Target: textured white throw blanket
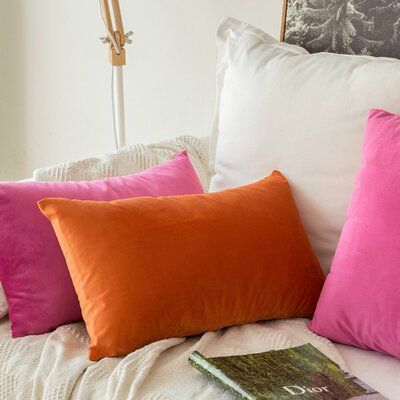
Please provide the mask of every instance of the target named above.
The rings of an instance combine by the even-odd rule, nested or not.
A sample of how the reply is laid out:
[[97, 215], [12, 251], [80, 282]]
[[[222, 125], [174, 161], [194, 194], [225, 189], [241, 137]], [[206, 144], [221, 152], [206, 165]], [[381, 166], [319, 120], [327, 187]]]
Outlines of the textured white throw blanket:
[[199, 139], [192, 136], [180, 136], [176, 138], [149, 145], [137, 144], [125, 147], [114, 153], [109, 153], [96, 157], [75, 161], [61, 163], [51, 167], [38, 169], [34, 172], [33, 179], [36, 181], [76, 181], [100, 179], [117, 176], [122, 176], [132, 174], [157, 165], [168, 160], [177, 153], [186, 150], [193, 165], [197, 172], [205, 190], [208, 190], [210, 177], [208, 162], [208, 147]]
[[0, 282], [0, 319], [8, 313], [8, 305], [5, 296], [4, 291], [1, 284]]
[[8, 319], [0, 321], [0, 399], [24, 399], [62, 400], [70, 398], [80, 400], [99, 399], [128, 400], [187, 400], [232, 399], [231, 395], [189, 365], [188, 358], [191, 351], [198, 350], [208, 356], [219, 356], [254, 353], [297, 346], [307, 343], [311, 343], [336, 362], [344, 366], [343, 360], [331, 342], [312, 333], [306, 326], [306, 320], [298, 319], [264, 322], [229, 328], [186, 339], [176, 338], [156, 342], [124, 357], [103, 359], [97, 362], [88, 361], [88, 337], [83, 323], [73, 324], [61, 327], [52, 333], [18, 339], [11, 339]]

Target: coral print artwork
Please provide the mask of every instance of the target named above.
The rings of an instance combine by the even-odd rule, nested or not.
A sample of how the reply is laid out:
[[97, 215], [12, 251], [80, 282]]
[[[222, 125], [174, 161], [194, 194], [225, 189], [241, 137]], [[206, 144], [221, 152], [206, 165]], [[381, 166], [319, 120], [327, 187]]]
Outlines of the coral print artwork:
[[284, 5], [284, 14], [282, 32], [282, 41], [302, 46], [312, 53], [319, 52], [329, 52], [345, 54], [358, 54], [400, 58], [400, 0], [285, 0]]

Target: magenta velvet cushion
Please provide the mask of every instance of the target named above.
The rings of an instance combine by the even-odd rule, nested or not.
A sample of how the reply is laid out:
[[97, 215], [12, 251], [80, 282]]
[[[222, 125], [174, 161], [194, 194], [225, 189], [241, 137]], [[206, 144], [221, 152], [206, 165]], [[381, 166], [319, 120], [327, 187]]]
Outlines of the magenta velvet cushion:
[[316, 333], [342, 343], [379, 351], [400, 358], [400, 116], [379, 110], [371, 110], [367, 124], [362, 156], [362, 167], [357, 177], [346, 220], [335, 256], [310, 327]]
[[[65, 260], [51, 225], [39, 210], [37, 203], [40, 199], [51, 197], [62, 197], [71, 199], [108, 201], [133, 197], [203, 193], [202, 187], [197, 175], [184, 151], [163, 164], [133, 175], [89, 182], [40, 182], [0, 183], [0, 278], [8, 301], [12, 332], [12, 336], [16, 337], [47, 332], [63, 324], [81, 320], [81, 313], [77, 297], [69, 275]], [[87, 238], [94, 241], [98, 238]]]

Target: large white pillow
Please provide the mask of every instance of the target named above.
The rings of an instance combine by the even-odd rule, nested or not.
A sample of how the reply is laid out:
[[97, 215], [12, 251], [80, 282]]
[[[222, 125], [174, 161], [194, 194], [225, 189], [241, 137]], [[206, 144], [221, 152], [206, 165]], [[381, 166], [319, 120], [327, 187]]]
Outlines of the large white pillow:
[[251, 182], [260, 179], [274, 169], [280, 170], [289, 180], [293, 188], [294, 196], [310, 239], [324, 270], [328, 271], [338, 240], [343, 223], [356, 172], [360, 165], [360, 152], [364, 126], [369, 108], [380, 108], [400, 114], [400, 60], [321, 53], [311, 55], [299, 47], [278, 42], [257, 28], [231, 18], [223, 21], [218, 31], [219, 60], [217, 74], [218, 90], [217, 107], [211, 143], [211, 167], [213, 174], [210, 191], [215, 191]]

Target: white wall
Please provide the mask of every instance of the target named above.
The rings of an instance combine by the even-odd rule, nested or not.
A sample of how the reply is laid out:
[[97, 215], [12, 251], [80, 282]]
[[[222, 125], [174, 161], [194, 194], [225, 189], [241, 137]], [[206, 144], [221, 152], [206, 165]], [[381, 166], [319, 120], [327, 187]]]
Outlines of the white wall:
[[[114, 150], [110, 96], [110, 68], [107, 58], [107, 48], [96, 38], [104, 34], [99, 13], [97, 0], [73, 0], [65, 1], [43, 0], [0, 0], [0, 180], [11, 180], [30, 176], [34, 168], [53, 164], [62, 161], [90, 156]], [[120, 0], [127, 30], [132, 29], [135, 34], [135, 43], [127, 48], [128, 60], [125, 79], [128, 144], [138, 142], [148, 143], [182, 134], [204, 136], [209, 134], [214, 108], [215, 78], [215, 32], [221, 18], [226, 15], [234, 16], [259, 26], [277, 37], [279, 32], [282, 0]]]

